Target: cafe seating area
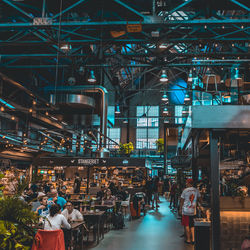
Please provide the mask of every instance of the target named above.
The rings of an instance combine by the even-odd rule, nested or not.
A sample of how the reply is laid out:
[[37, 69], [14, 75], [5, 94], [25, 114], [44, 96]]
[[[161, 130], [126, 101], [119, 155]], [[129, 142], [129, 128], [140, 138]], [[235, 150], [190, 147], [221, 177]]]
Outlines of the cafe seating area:
[[250, 250], [250, 35], [250, 2], [245, 0], [34, 0], [0, 0], [0, 250], [164, 250]]

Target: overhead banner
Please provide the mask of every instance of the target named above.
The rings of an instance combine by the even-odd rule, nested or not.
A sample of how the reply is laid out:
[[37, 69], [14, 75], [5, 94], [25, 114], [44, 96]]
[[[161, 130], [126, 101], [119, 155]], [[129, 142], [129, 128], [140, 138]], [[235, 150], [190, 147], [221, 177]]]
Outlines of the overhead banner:
[[143, 158], [122, 158], [118, 157], [114, 158], [91, 158], [71, 157], [45, 157], [36, 160], [33, 163], [34, 166], [84, 166], [88, 167], [95, 166], [117, 166], [115, 167], [124, 166], [146, 167], [145, 166], [145, 159]]

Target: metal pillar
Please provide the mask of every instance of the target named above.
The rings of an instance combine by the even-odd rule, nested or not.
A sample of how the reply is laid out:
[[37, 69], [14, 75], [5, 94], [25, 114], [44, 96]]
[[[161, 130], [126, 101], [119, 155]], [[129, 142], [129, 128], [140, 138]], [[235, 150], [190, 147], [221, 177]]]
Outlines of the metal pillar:
[[197, 140], [198, 140], [197, 136], [193, 136], [195, 137], [192, 137], [192, 178], [195, 183], [198, 181], [198, 174], [197, 157]]
[[164, 174], [168, 174], [168, 170], [166, 162], [167, 160], [167, 133], [166, 135], [167, 131], [167, 127], [165, 123], [164, 124]]
[[219, 183], [220, 179], [219, 172], [219, 161], [218, 140], [218, 136], [215, 132], [215, 131], [211, 130], [210, 133], [210, 155], [211, 177], [211, 209], [212, 213], [211, 216], [212, 224], [211, 222], [212, 228], [212, 250], [220, 250], [220, 206], [219, 187]]

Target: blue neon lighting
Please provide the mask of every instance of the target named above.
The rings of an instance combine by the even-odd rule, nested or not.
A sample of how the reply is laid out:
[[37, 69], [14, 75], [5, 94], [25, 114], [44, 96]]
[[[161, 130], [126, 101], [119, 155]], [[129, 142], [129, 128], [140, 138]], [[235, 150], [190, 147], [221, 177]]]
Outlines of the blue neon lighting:
[[0, 102], [7, 106], [8, 107], [12, 109], [14, 109], [16, 108], [2, 99], [0, 97]]

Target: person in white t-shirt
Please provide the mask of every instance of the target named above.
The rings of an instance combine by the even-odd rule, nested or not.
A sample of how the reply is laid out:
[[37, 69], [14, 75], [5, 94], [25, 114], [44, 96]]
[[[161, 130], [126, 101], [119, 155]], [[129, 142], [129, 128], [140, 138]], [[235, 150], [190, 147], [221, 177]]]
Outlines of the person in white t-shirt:
[[201, 196], [198, 190], [194, 187], [193, 186], [193, 181], [192, 179], [188, 179], [187, 178], [186, 183], [187, 188], [184, 189], [181, 195], [180, 206], [180, 214], [182, 214], [182, 224], [185, 228], [186, 236], [186, 241], [184, 241], [188, 244], [194, 244], [194, 220], [196, 213], [197, 201], [201, 202]]
[[72, 221], [76, 222], [80, 222], [83, 221], [83, 217], [81, 213], [76, 208], [75, 210], [71, 202], [67, 202], [66, 205], [66, 209], [63, 210], [62, 215], [66, 218], [68, 222], [72, 222]]
[[66, 219], [61, 213], [61, 209], [59, 205], [55, 204], [53, 204], [50, 208], [50, 213], [45, 219], [44, 230], [57, 230], [62, 228], [70, 229], [71, 227], [71, 226]]

